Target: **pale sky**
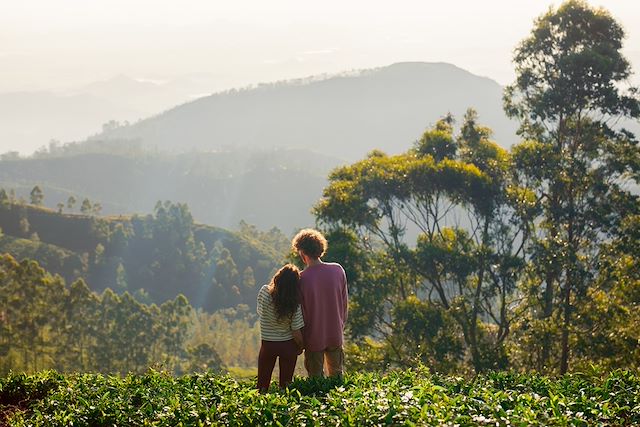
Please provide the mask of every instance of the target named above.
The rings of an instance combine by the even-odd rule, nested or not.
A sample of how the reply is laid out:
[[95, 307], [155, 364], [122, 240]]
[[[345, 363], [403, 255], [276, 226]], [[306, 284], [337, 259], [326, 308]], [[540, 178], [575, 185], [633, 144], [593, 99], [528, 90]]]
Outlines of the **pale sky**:
[[[395, 0], [325, 0], [319, 1], [277, 0], [0, 0], [0, 92], [24, 90], [44, 90], [76, 86], [122, 74], [135, 78], [161, 80], [192, 73], [214, 74], [217, 84], [214, 89], [348, 70], [382, 66], [401, 61], [449, 62], [477, 74], [490, 77], [502, 84], [509, 83], [513, 77], [511, 59], [513, 48], [532, 28], [534, 18], [558, 3], [542, 0]], [[640, 0], [590, 0], [591, 4], [606, 7], [627, 30], [625, 52], [637, 71], [640, 66]]]

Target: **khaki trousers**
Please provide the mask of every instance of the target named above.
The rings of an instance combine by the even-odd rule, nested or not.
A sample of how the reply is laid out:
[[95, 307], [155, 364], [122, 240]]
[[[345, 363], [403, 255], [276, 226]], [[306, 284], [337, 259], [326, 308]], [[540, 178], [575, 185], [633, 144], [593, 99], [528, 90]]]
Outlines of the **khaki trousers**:
[[326, 375], [329, 376], [342, 376], [344, 369], [344, 352], [342, 347], [331, 347], [324, 350], [325, 351], [311, 352], [305, 349], [304, 356], [304, 364], [309, 377], [321, 377]]

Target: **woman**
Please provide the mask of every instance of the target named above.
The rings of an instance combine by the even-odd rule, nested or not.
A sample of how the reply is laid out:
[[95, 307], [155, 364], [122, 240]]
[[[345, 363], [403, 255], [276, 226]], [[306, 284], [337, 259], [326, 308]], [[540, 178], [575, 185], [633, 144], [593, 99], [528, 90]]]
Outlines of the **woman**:
[[262, 393], [268, 390], [276, 358], [279, 358], [279, 367], [280, 373], [279, 384], [282, 389], [292, 381], [293, 374], [298, 356], [303, 350], [303, 342], [301, 330], [304, 324], [299, 298], [299, 292], [298, 285], [300, 273], [297, 267], [288, 263], [278, 271], [268, 285], [263, 285], [258, 294], [257, 303], [257, 311], [260, 320], [261, 336], [261, 345], [258, 362], [258, 388]]

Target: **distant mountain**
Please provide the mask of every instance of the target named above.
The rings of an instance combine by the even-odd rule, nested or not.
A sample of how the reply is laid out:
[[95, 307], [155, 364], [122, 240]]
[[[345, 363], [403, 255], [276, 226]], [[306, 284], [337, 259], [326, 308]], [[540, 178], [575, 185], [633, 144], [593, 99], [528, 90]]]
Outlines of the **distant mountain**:
[[[122, 105], [144, 113], [140, 116], [126, 119], [134, 121], [163, 111], [190, 100], [195, 96], [202, 96], [202, 88], [186, 86], [184, 79], [179, 79], [160, 82], [134, 79], [124, 75], [118, 75], [110, 79], [93, 83], [71, 91], [79, 93], [89, 94], [116, 104]], [[209, 87], [203, 82], [204, 88]]]
[[113, 120], [119, 122], [133, 122], [170, 108], [176, 105], [192, 99], [194, 94], [202, 95], [203, 90], [208, 87], [206, 81], [199, 82], [193, 78], [180, 78], [173, 81], [159, 83], [134, 79], [123, 75], [119, 75], [107, 80], [92, 83], [85, 86], [54, 91], [0, 93], [0, 153], [13, 150], [29, 153], [42, 146], [46, 146], [51, 139], [65, 142], [83, 140], [88, 136], [101, 131], [103, 124]]
[[0, 94], [0, 152], [15, 150], [29, 152], [46, 145], [53, 139], [61, 141], [69, 141], [85, 139], [88, 134], [93, 134], [100, 131], [102, 124], [112, 119], [121, 120], [127, 119], [131, 120], [146, 116], [144, 112], [86, 93], [70, 95], [64, 95], [47, 92], [17, 92]]
[[420, 136], [424, 129], [448, 112], [460, 119], [469, 106], [478, 110], [481, 122], [494, 130], [496, 141], [507, 147], [516, 141], [515, 131], [517, 124], [506, 118], [502, 108], [502, 87], [491, 79], [474, 75], [453, 65], [442, 63], [416, 63], [396, 63], [386, 67], [322, 79], [309, 79], [262, 85], [242, 90], [233, 90], [201, 98], [142, 121], [97, 135], [91, 139], [140, 139], [145, 146], [174, 151], [205, 150], [233, 147], [272, 148], [272, 147], [309, 149], [347, 160], [355, 160], [375, 148], [391, 153], [403, 152]]

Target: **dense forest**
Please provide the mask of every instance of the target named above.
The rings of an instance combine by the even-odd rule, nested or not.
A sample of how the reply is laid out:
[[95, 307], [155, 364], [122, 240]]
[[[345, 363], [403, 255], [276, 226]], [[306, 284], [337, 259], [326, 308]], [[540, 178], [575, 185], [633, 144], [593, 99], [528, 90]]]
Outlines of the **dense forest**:
[[98, 372], [113, 373], [144, 372], [151, 366], [177, 373], [211, 370], [222, 371], [228, 367], [249, 368], [253, 366], [257, 351], [259, 332], [247, 306], [240, 305], [237, 309], [222, 310], [214, 314], [194, 309], [182, 295], [158, 305], [140, 303], [128, 292], [118, 295], [109, 288], [99, 294], [91, 291], [82, 278], [68, 285], [62, 278], [48, 273], [31, 260], [17, 261], [6, 253], [0, 259], [0, 372], [3, 376], [10, 371], [33, 371], [52, 368], [62, 372]]

